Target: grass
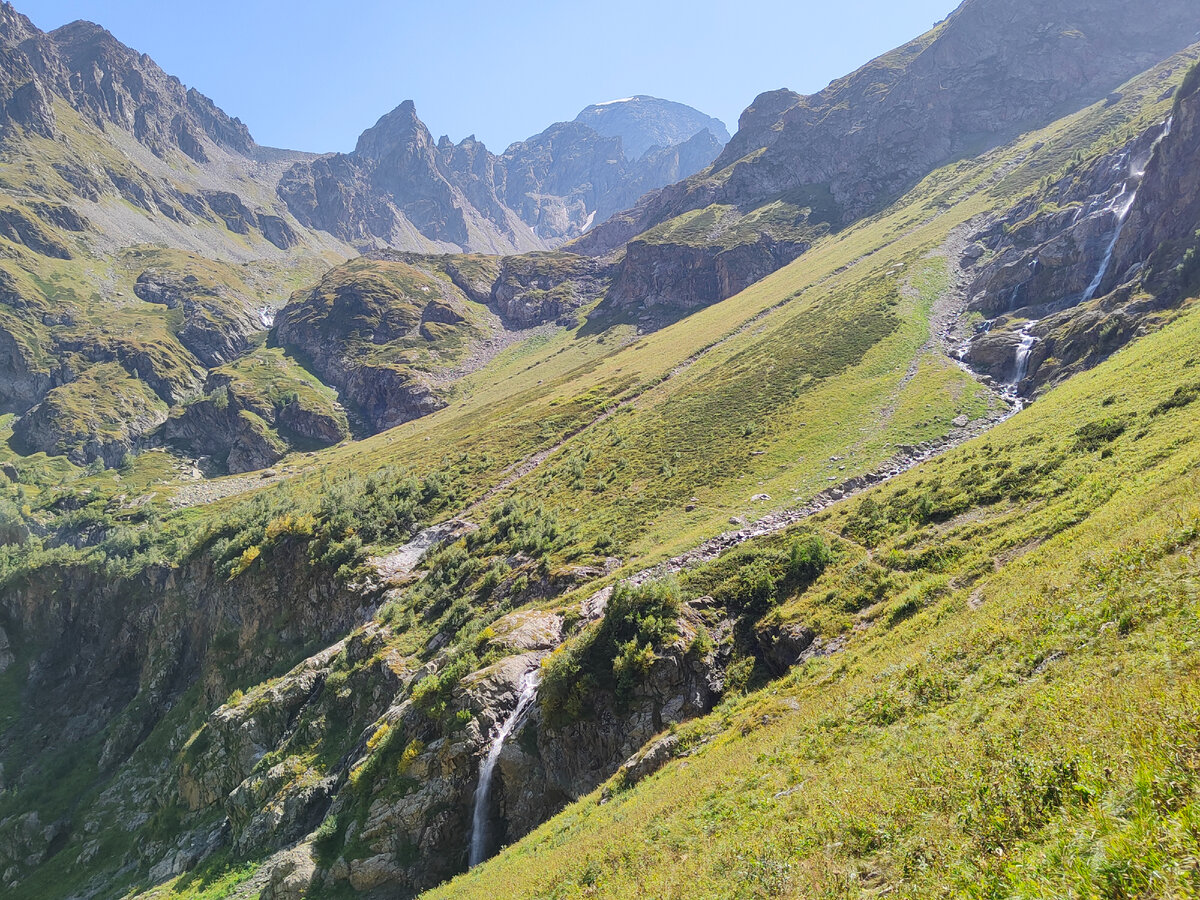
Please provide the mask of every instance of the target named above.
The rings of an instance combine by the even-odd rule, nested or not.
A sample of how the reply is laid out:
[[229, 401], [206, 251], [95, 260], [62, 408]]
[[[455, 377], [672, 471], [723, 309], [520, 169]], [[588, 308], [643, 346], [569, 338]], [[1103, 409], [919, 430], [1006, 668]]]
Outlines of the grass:
[[[433, 895], [474, 896], [502, 884], [511, 896], [858, 896], [864, 893], [1130, 896], [1192, 877], [1169, 866], [1194, 852], [1193, 794], [1195, 596], [1196, 452], [1191, 431], [1197, 313], [1190, 312], [1094, 372], [1074, 379], [992, 433], [806, 525], [680, 578], [679, 596], [634, 596], [605, 632], [583, 630], [565, 653], [597, 675], [597, 690], [620, 690], [670, 638], [661, 611], [710, 591], [743, 612], [735, 640], [739, 678], [715, 714], [678, 729], [685, 758], [605, 803], [588, 797], [497, 859]], [[93, 472], [46, 458], [15, 459], [20, 483], [3, 486], [4, 498], [45, 532], [47, 541], [3, 553], [6, 586], [25, 588], [74, 561], [136, 574], [151, 561], [210, 560], [222, 591], [251, 583], [290, 547], [349, 591], [371, 553], [405, 542], [418, 523], [465, 514], [482, 530], [431, 555], [427, 580], [398, 594], [380, 615], [381, 635], [360, 658], [341, 657], [299, 723], [255, 765], [287, 764], [302, 779], [326, 775], [378, 718], [372, 699], [385, 669], [398, 679], [431, 662], [444, 666], [422, 695], [431, 739], [463, 726], [453, 700], [459, 679], [497, 660], [487, 629], [498, 616], [529, 604], [564, 610], [593, 588], [560, 576], [613, 555], [625, 573], [679, 552], [729, 527], [730, 516], [755, 517], [882, 465], [903, 445], [944, 437], [957, 415], [978, 420], [997, 401], [932, 344], [932, 307], [949, 283], [938, 249], [953, 229], [1039, 183], [1060, 160], [1048, 150], [1071, 140], [1091, 154], [1111, 128], [1147, 125], [1163, 114], [1162, 73], [1152, 73], [1110, 108], [1097, 107], [981, 158], [936, 172], [893, 210], [816, 242], [798, 261], [736, 297], [656, 331], [564, 329], [510, 349], [460, 383], [444, 410], [366, 440], [321, 452], [284, 484], [184, 513], [130, 510], [109, 500], [167, 477], [165, 454], [145, 454], [124, 473]], [[343, 269], [314, 294], [313, 315], [390, 365], [414, 349], [426, 291], [447, 291], [440, 262], [428, 272], [402, 262]], [[822, 644], [846, 640], [842, 653], [809, 661], [774, 683], [751, 652], [766, 625], [805, 625]], [[356, 798], [398, 797], [413, 786], [401, 766], [418, 735], [381, 736], [357, 776]], [[261, 671], [228, 671], [219, 634], [204, 665], [205, 688], [254, 704], [267, 695]], [[211, 697], [151, 731], [151, 747], [167, 748], [166, 784], [186, 747], [167, 734], [204, 735]], [[153, 889], [221, 897], [250, 872], [238, 860], [218, 859], [195, 877]], [[78, 858], [79, 838], [15, 896], [54, 897], [53, 876], [79, 884], [100, 870]], [[271, 644], [298, 612], [247, 626], [275, 673], [311, 649]], [[101, 320], [87, 281], [55, 262], [36, 276]], [[270, 398], [282, 356], [268, 348], [230, 371]], [[789, 576], [793, 545], [812, 539], [828, 551], [804, 578]], [[128, 320], [169, 332], [167, 314], [130, 302]], [[100, 544], [77, 551], [63, 539], [90, 523], [107, 529]], [[339, 816], [325, 835], [334, 853], [349, 824]], [[161, 816], [162, 838], [197, 820]], [[334, 316], [353, 286], [363, 309]], [[54, 507], [65, 496], [91, 498], [68, 514]], [[370, 338], [380, 330], [407, 335], [384, 347]], [[44, 784], [9, 801], [38, 805]], [[94, 773], [85, 757], [62, 781]], [[444, 659], [431, 639], [440, 632], [450, 641]], [[136, 883], [145, 873], [130, 871], [110, 883]], [[566, 713], [586, 704], [566, 691]]]
[[[1200, 454], [1188, 407], [1162, 407], [1191, 373], [1200, 317], [1194, 314], [1133, 346], [1094, 372], [1079, 376], [995, 431], [811, 522], [834, 542], [838, 562], [776, 611], [785, 620], [826, 622], [852, 636], [844, 652], [805, 663], [783, 679], [680, 730], [686, 753], [657, 775], [601, 803], [599, 794], [586, 798], [483, 867], [428, 895], [432, 898], [477, 897], [501, 882], [511, 897], [856, 897], [883, 892], [902, 897], [1188, 896], [1195, 884], [1200, 794], [1200, 671], [1194, 649], [1200, 634], [1200, 574], [1195, 557], [1200, 541]], [[847, 589], [871, 565], [881, 569], [885, 587], [865, 607]], [[1125, 422], [1125, 430], [1092, 427], [1097, 422]], [[864, 534], [863, 516], [879, 524]]]

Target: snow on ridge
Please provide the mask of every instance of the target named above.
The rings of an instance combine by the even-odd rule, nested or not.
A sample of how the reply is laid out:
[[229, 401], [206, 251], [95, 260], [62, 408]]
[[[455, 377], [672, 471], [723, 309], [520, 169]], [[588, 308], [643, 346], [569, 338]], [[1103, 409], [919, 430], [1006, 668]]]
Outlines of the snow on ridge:
[[636, 101], [637, 97], [629, 97], [595, 104], [596, 107], [602, 107], [625, 103]]

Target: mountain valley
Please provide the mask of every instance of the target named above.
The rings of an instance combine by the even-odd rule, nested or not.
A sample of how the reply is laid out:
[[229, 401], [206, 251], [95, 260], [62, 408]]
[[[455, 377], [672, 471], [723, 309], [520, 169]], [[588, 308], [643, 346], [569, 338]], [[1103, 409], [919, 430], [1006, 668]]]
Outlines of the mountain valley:
[[782, 90], [759, 95], [731, 138], [717, 119], [645, 94], [597, 105], [495, 155], [473, 138], [435, 140], [407, 101], [362, 134], [353, 153], [316, 155], [258, 147], [246, 127], [98, 27], [81, 22], [44, 34], [6, 3], [0, 6], [0, 845], [0, 886], [14, 900], [70, 898], [868, 897], [1186, 897], [1196, 889], [1200, 836], [1200, 605], [1197, 411], [1200, 400], [1200, 11], [1191, 2], [968, 0], [931, 31], [808, 97]]

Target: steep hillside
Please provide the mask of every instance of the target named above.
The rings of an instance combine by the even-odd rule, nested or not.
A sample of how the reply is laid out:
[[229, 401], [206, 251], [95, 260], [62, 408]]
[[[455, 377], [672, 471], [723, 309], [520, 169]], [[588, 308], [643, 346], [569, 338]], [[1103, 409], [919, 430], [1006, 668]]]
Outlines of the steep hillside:
[[[1200, 337], [1200, 319], [1193, 310], [1181, 321], [1062, 387], [1009, 423], [874, 492], [821, 514], [793, 533], [760, 542], [679, 577], [680, 602], [696, 619], [727, 597], [771, 607], [757, 634], [792, 630], [808, 648], [787, 676], [743, 697], [734, 691], [711, 716], [671, 730], [611, 780], [500, 856], [427, 897], [490, 897], [501, 883], [507, 896], [687, 897], [754, 897], [969, 896], [974, 897], [1187, 896], [1195, 880], [1198, 732], [1196, 665], [1200, 462], [1195, 440], [1195, 343]], [[824, 540], [831, 558], [815, 581], [790, 575], [800, 546]], [[530, 766], [530, 742], [522, 734], [502, 758], [506, 779]], [[558, 668], [544, 663], [543, 711]], [[845, 637], [821, 644], [831, 627]]]
[[[1189, 896], [1195, 886], [1197, 572], [1197, 210], [1200, 44], [1177, 52], [1192, 6], [971, 0], [933, 32], [810, 99], [778, 95], [747, 113], [729, 165], [675, 189], [719, 191], [774, 166], [780, 190], [742, 206], [732, 195], [680, 211], [611, 253], [514, 248], [532, 223], [572, 234], [635, 180], [598, 181], [593, 168], [671, 175], [713, 135], [628, 158], [622, 141], [569, 122], [495, 157], [476, 141], [436, 143], [407, 103], [363, 135], [355, 153], [302, 159], [237, 144], [240, 130], [88, 26], [42, 36], [10, 12], [11, 109], [25, 116], [24, 78], [53, 85], [54, 137], [14, 119], [2, 135], [0, 240], [0, 889], [15, 900], [75, 898], [531, 897]], [[90, 201], [47, 175], [75, 157], [186, 194], [220, 176], [243, 185], [216, 220], [173, 222], [158, 199], [132, 214], [104, 188]], [[836, 128], [858, 170], [822, 170], [815, 110]], [[272, 243], [269, 215], [288, 225], [296, 244]], [[114, 90], [88, 93], [90, 59]], [[925, 126], [921, 140], [896, 137], [897, 122]], [[151, 99], [177, 126], [137, 114]], [[509, 255], [458, 252], [477, 241]], [[347, 262], [349, 241], [377, 248]]]
[[[1106, 803], [1141, 757], [1071, 755], [1089, 742], [1105, 753], [1147, 713], [1115, 705], [1159, 677], [1192, 626], [1172, 619], [1169, 601], [1116, 600], [1106, 584], [1156, 584], [1157, 570], [1104, 563], [1108, 607], [1073, 614], [1079, 560], [1048, 558], [1064, 545], [1122, 541], [1115, 519], [1149, 515], [1153, 495], [1187, 488], [1195, 317], [1186, 293], [1162, 300], [1176, 321], [1022, 410], [1013, 388], [980, 377], [953, 358], [955, 326], [972, 330], [973, 235], [1072, 171], [1096, 172], [1116, 148], [1149, 146], [1172, 111], [1189, 135], [1187, 99], [1171, 100], [1196, 51], [1173, 58], [1122, 87], [1120, 100], [1095, 105], [993, 151], [938, 170], [881, 215], [814, 239], [809, 253], [737, 295], [651, 333], [603, 318], [604, 267], [565, 252], [512, 257], [386, 255], [345, 265], [290, 300], [275, 333], [315, 366], [408, 369], [437, 396], [440, 366], [463, 373], [436, 411], [370, 438], [290, 461], [243, 498], [198, 506], [151, 468], [153, 453], [124, 473], [81, 469], [55, 457], [6, 458], [0, 578], [2, 695], [0, 841], [6, 890], [13, 896], [415, 896], [532, 831], [534, 836], [445, 890], [508, 887], [515, 895], [652, 889], [665, 895], [708, 884], [721, 897], [755, 884], [778, 896], [802, 894], [826, 870], [910, 894], [1007, 876], [1006, 861], [1083, 806], [1070, 784], [1084, 784]], [[1069, 704], [1077, 696], [1027, 693], [1060, 671], [1086, 682], [1119, 665], [1133, 674], [1086, 707], [1099, 728], [1111, 703], [1117, 725], [1105, 739], [1051, 732], [1016, 762], [943, 737], [1021, 721], [1005, 700]], [[433, 356], [423, 329], [446, 329], [456, 353], [482, 339], [490, 317], [553, 323], [471, 367], [462, 355]], [[940, 795], [910, 791], [907, 768], [881, 764], [911, 741], [960, 753]], [[226, 407], [241, 412], [246, 381], [271, 400], [277, 347], [266, 347], [221, 368]], [[1023, 560], [1043, 561], [1048, 594], [1025, 620], [1004, 624], [1007, 584], [1036, 589]], [[1015, 793], [981, 797], [973, 819], [954, 818], [975, 772], [993, 773]], [[639, 856], [610, 852], [621, 814], [638, 825]], [[1066, 628], [1112, 641], [1144, 637], [1148, 647], [1068, 642]], [[1183, 566], [1189, 536], [1146, 563]], [[1088, 280], [1104, 265], [1101, 253], [1077, 258]], [[317, 413], [328, 399], [289, 380]], [[494, 747], [496, 767], [482, 791], [480, 768]], [[1073, 782], [1053, 781], [1058, 749]], [[280, 420], [292, 401], [261, 407]], [[972, 641], [977, 620], [993, 641]], [[659, 813], [658, 789], [676, 797]]]
[[[994, 3], [989, 0], [968, 0], [937, 28], [807, 98], [785, 90], [763, 95], [744, 113], [737, 133], [710, 169], [643, 199], [638, 206], [585, 235], [574, 249], [599, 256], [633, 241], [626, 280], [637, 287], [618, 301], [622, 307], [689, 307], [698, 277], [711, 285], [704, 302], [725, 298], [745, 286], [745, 278], [725, 279], [733, 248], [754, 263], [736, 263], [754, 281], [809, 249], [812, 233], [836, 228], [877, 211], [939, 165], [980, 152], [1116, 92], [1123, 81], [1193, 41], [1200, 26], [1200, 10], [1185, 0], [1157, 4], [1147, 9], [1119, 0]], [[673, 235], [679, 230], [698, 235], [698, 241], [679, 242]], [[713, 245], [697, 253], [695, 243]]]

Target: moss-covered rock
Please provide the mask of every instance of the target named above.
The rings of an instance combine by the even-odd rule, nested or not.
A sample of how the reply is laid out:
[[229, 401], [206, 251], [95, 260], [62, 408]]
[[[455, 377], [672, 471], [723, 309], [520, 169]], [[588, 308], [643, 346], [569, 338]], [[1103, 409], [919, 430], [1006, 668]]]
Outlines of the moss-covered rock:
[[373, 430], [382, 430], [427, 414], [446, 405], [435, 385], [435, 375], [467, 357], [474, 344], [491, 334], [486, 312], [470, 301], [437, 263], [420, 268], [408, 262], [361, 258], [330, 271], [313, 290], [294, 295], [277, 319], [276, 332], [278, 343], [301, 356], [327, 382], [339, 388], [344, 400], [354, 406]]
[[336, 444], [349, 436], [348, 423], [334, 393], [277, 348], [262, 348], [230, 365], [213, 371], [206, 382], [204, 396], [174, 411], [164, 427], [164, 437], [170, 444], [188, 452], [212, 457], [219, 466], [232, 473], [252, 471], [271, 465], [292, 448], [312, 449]]
[[135, 446], [167, 419], [168, 407], [150, 388], [144, 380], [132, 376], [116, 363], [105, 363], [90, 368], [77, 379], [50, 391], [42, 402], [19, 420], [14, 431], [14, 438], [24, 452], [43, 452], [54, 455], [66, 455], [71, 461], [82, 465], [99, 460], [109, 467], [120, 465]]

